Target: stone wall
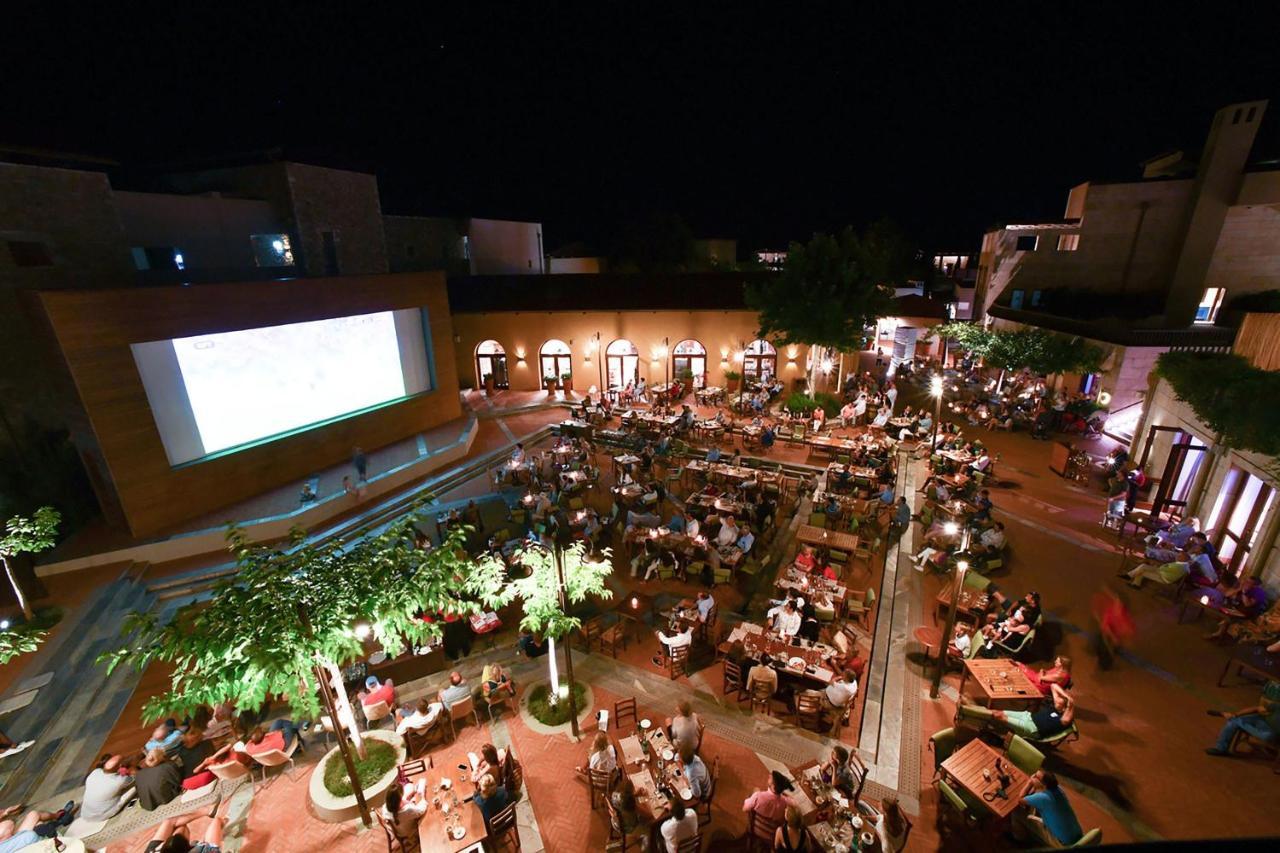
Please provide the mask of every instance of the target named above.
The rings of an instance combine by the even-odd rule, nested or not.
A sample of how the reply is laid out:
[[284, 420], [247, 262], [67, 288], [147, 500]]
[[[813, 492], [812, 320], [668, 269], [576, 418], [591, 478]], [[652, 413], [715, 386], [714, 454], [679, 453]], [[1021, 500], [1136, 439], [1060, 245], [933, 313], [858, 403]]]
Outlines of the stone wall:
[[[296, 251], [301, 248], [300, 271], [307, 276], [373, 274], [388, 272], [386, 244], [376, 176], [295, 163], [285, 163], [285, 167], [297, 237]], [[332, 232], [336, 243], [338, 266], [337, 271], [325, 269], [324, 232]]]

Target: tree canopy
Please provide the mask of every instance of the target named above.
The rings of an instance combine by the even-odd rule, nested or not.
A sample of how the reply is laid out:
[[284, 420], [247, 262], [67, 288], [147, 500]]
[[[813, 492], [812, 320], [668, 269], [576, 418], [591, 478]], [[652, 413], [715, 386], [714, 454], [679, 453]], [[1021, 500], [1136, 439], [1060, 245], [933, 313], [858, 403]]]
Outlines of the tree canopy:
[[964, 350], [983, 359], [989, 365], [1005, 370], [1018, 370], [1026, 368], [1036, 373], [1046, 375], [1065, 372], [1086, 373], [1099, 371], [1104, 355], [1103, 349], [1077, 338], [1070, 338], [1039, 328], [1031, 327], [1014, 330], [988, 329], [969, 323], [949, 323], [937, 328], [936, 333], [954, 342]]
[[25, 616], [29, 621], [33, 615], [32, 608], [18, 579], [11, 559], [20, 553], [34, 554], [52, 547], [56, 542], [57, 528], [61, 520], [61, 514], [53, 507], [45, 506], [38, 508], [31, 517], [15, 516], [7, 520], [4, 534], [0, 539], [0, 560]]
[[760, 314], [758, 336], [782, 345], [795, 344], [822, 346], [838, 351], [855, 351], [865, 346], [867, 328], [892, 310], [893, 286], [905, 284], [916, 270], [915, 252], [904, 236], [891, 225], [881, 222], [860, 234], [848, 226], [837, 235], [817, 234], [808, 244], [790, 243], [781, 274], [766, 281], [750, 283], [746, 293], [747, 305]]
[[[522, 599], [524, 614], [521, 623], [522, 629], [548, 637], [561, 638], [580, 627], [581, 620], [569, 614], [560, 602], [558, 575], [553, 554], [540, 544], [524, 547], [518, 557], [519, 563], [529, 569], [529, 575], [509, 581], [508, 592]], [[581, 604], [590, 594], [609, 599], [612, 594], [604, 583], [612, 570], [607, 550], [601, 560], [590, 560], [583, 543], [578, 542], [563, 549], [563, 556], [566, 606]]]
[[1178, 398], [1190, 405], [1198, 418], [1219, 435], [1219, 441], [1224, 445], [1280, 458], [1280, 410], [1275, 401], [1280, 398], [1280, 373], [1260, 369], [1237, 354], [1179, 351], [1160, 354], [1155, 371], [1169, 383]]
[[237, 572], [217, 586], [210, 601], [185, 608], [163, 624], [156, 613], [135, 613], [127, 617], [123, 630], [130, 638], [124, 647], [99, 658], [111, 669], [125, 661], [141, 670], [156, 660], [174, 667], [170, 692], [150, 698], [142, 712], [148, 720], [187, 713], [200, 705], [231, 701], [244, 708], [258, 705], [269, 695], [283, 696], [300, 716], [315, 717], [320, 709], [313, 669], [318, 657], [341, 665], [363, 654], [362, 644], [352, 631], [357, 622], [365, 622], [390, 657], [440, 636], [442, 629], [439, 622], [423, 622], [417, 614], [455, 613], [464, 617], [509, 600], [503, 564], [492, 556], [468, 559], [464, 547], [465, 529], [454, 529], [441, 547], [427, 552], [414, 547], [415, 513], [402, 518], [379, 533], [353, 543], [306, 544], [304, 533], [296, 531], [287, 549], [251, 544], [237, 527], [229, 528], [228, 545], [235, 559]]
[[0, 630], [0, 665], [6, 664], [13, 658], [36, 650], [46, 636], [46, 632], [29, 628], [27, 625]]

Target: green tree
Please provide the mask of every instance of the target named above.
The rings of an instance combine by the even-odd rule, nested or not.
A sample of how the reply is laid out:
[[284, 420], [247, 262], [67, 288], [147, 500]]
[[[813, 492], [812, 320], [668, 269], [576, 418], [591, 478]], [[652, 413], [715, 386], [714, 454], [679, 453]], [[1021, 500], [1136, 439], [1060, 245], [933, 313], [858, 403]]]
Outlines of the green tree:
[[31, 629], [25, 625], [14, 628], [6, 628], [0, 631], [0, 665], [6, 664], [13, 658], [36, 650], [46, 637], [46, 632]]
[[[601, 560], [590, 559], [583, 542], [559, 548], [559, 555], [539, 544], [527, 546], [519, 553], [518, 562], [530, 570], [527, 576], [510, 580], [507, 591], [523, 600], [522, 629], [546, 637], [550, 643], [548, 656], [549, 700], [554, 702], [559, 693], [560, 683], [555, 641], [564, 639], [581, 626], [581, 620], [570, 612], [570, 608], [582, 603], [590, 596], [609, 598], [613, 594], [604, 583], [612, 571], [608, 549]], [[576, 710], [573, 696], [574, 682], [569, 642], [565, 642], [567, 686], [572, 731], [577, 735]]]
[[269, 695], [284, 697], [300, 717], [315, 718], [319, 712], [315, 671], [317, 663], [343, 664], [364, 654], [357, 628], [365, 624], [390, 657], [440, 637], [441, 624], [420, 621], [418, 613], [454, 613], [465, 616], [504, 602], [505, 567], [493, 556], [470, 560], [464, 551], [465, 530], [455, 528], [440, 548], [425, 552], [414, 547], [415, 514], [408, 515], [377, 534], [353, 543], [306, 544], [304, 533], [296, 530], [289, 548], [277, 549], [250, 543], [238, 528], [230, 528], [227, 541], [238, 571], [215, 588], [211, 601], [183, 609], [163, 624], [154, 613], [134, 613], [125, 619], [124, 633], [132, 636], [125, 646], [99, 658], [111, 669], [125, 661], [141, 670], [156, 660], [174, 666], [170, 691], [147, 700], [142, 711], [147, 720], [183, 715], [202, 705], [231, 701], [242, 707], [255, 707]]
[[949, 323], [937, 328], [936, 334], [953, 341], [963, 349], [980, 358], [988, 365], [1001, 369], [1000, 386], [1006, 371], [1026, 369], [1046, 376], [1058, 373], [1089, 373], [1098, 371], [1105, 354], [1100, 347], [1088, 343], [1077, 337], [1066, 337], [1041, 328], [1029, 327], [1015, 330], [987, 329], [969, 323]]
[[820, 363], [832, 353], [856, 351], [866, 346], [868, 328], [891, 311], [894, 285], [906, 284], [915, 268], [915, 254], [906, 238], [890, 224], [880, 223], [859, 234], [849, 226], [836, 235], [816, 234], [808, 244], [791, 243], [780, 275], [747, 285], [746, 303], [760, 315], [758, 337], [772, 340], [778, 345], [800, 344], [811, 347], [810, 392], [815, 390]]
[[0, 560], [3, 564], [7, 576], [26, 620], [30, 621], [34, 617], [34, 613], [18, 579], [11, 559], [20, 554], [34, 554], [52, 547], [56, 543], [57, 527], [61, 520], [61, 514], [52, 507], [46, 506], [37, 509], [32, 517], [14, 516], [7, 521], [5, 534], [0, 540]]

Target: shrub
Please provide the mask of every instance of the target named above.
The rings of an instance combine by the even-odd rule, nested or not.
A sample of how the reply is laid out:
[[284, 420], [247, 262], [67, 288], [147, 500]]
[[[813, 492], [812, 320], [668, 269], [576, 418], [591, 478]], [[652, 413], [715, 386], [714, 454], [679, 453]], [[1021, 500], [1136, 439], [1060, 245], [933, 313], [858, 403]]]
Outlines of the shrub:
[[[365, 738], [366, 758], [362, 759], [357, 755], [353, 756], [355, 766], [362, 789], [366, 789], [397, 765], [397, 752], [394, 747], [383, 741]], [[325, 766], [324, 784], [329, 793], [337, 797], [351, 796], [353, 792], [344, 762], [335, 754], [330, 757]]]
[[1191, 406], [1198, 418], [1219, 435], [1226, 446], [1280, 457], [1280, 407], [1274, 404], [1280, 397], [1280, 373], [1262, 370], [1236, 354], [1179, 351], [1162, 353], [1157, 363], [1156, 372], [1169, 383], [1178, 398]]
[[[544, 724], [552, 726], [565, 724], [569, 722], [569, 703], [566, 697], [553, 704], [548, 702], [548, 684], [540, 684], [531, 689], [528, 700], [528, 709], [535, 719]], [[573, 692], [575, 708], [580, 712], [584, 709], [585, 699], [585, 685], [575, 682]]]
[[786, 407], [790, 412], [809, 414], [820, 406], [828, 417], [838, 416], [841, 406], [840, 400], [828, 392], [819, 392], [816, 396], [812, 397], [796, 390], [786, 399]]

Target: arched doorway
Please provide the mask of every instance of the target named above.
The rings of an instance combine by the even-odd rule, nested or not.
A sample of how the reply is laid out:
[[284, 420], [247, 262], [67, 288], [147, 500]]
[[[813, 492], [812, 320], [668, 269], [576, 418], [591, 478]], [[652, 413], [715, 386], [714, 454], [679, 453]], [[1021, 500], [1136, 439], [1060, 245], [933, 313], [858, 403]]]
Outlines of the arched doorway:
[[762, 381], [777, 376], [777, 355], [775, 347], [767, 341], [758, 339], [751, 342], [744, 351], [743, 366], [743, 380]]
[[609, 344], [606, 351], [606, 380], [610, 390], [622, 391], [629, 383], [638, 381], [639, 351], [631, 341], [624, 339], [618, 339]]
[[673, 369], [672, 374], [675, 379], [682, 379], [686, 371], [692, 373], [693, 379], [693, 387], [699, 389], [705, 387], [706, 361], [707, 350], [699, 341], [688, 339], [680, 342], [673, 348]]
[[562, 377], [572, 374], [571, 357], [571, 350], [565, 342], [557, 339], [550, 339], [544, 343], [540, 349], [540, 374], [544, 382], [549, 377], [554, 377], [557, 382], [561, 381]]
[[492, 376], [494, 387], [498, 389], [505, 389], [509, 387], [509, 381], [506, 355], [503, 346], [495, 340], [486, 340], [477, 345], [475, 354], [477, 374], [478, 388], [486, 388], [486, 377]]

